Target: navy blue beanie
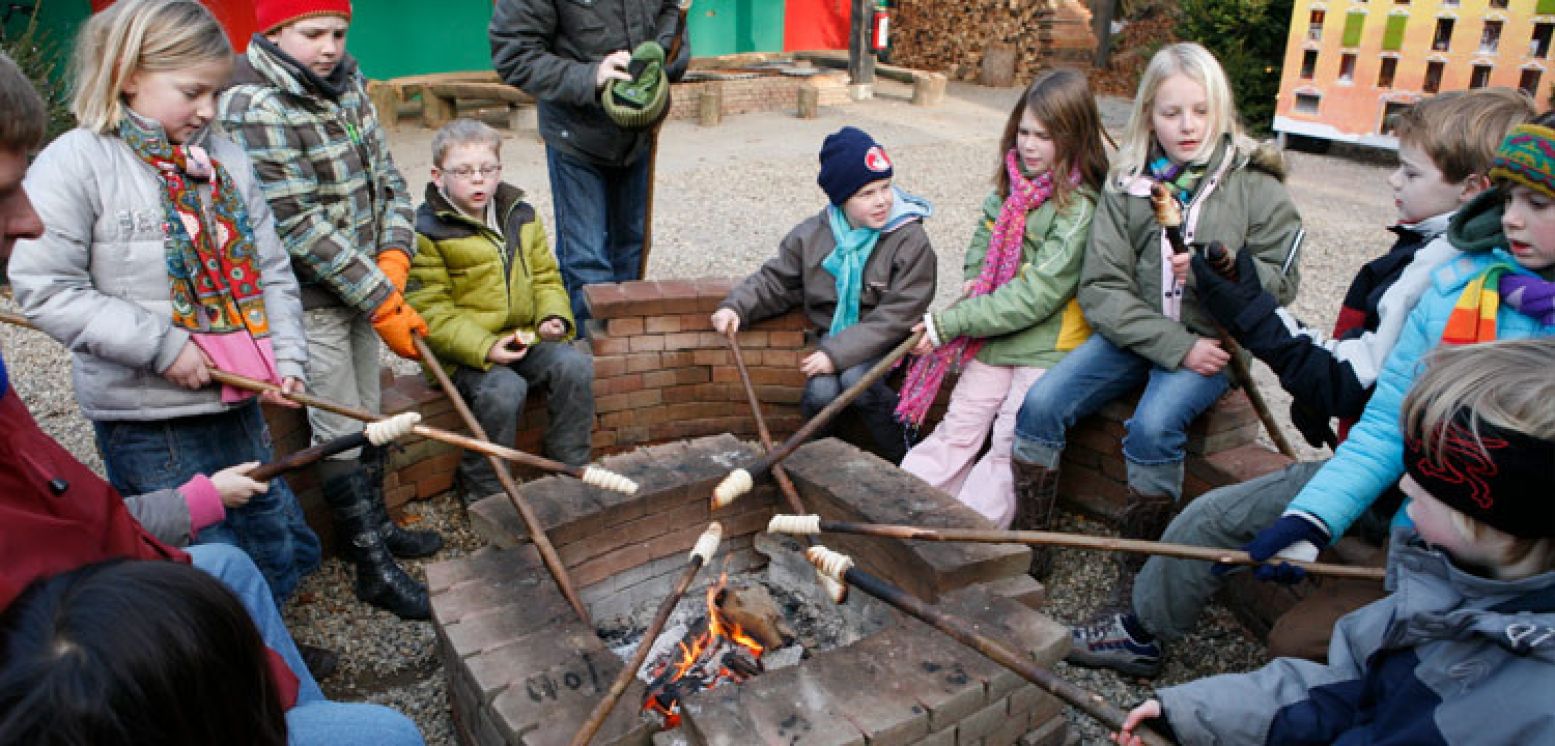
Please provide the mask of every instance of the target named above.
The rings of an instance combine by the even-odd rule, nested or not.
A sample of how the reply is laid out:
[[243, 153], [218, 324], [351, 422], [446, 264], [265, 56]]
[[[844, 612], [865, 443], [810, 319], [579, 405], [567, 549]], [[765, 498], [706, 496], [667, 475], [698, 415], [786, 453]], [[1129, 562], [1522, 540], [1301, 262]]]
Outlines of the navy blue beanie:
[[893, 166], [883, 149], [870, 135], [849, 125], [830, 135], [825, 139], [819, 155], [820, 169], [817, 182], [826, 193], [832, 204], [840, 206], [867, 184], [878, 180], [892, 178]]

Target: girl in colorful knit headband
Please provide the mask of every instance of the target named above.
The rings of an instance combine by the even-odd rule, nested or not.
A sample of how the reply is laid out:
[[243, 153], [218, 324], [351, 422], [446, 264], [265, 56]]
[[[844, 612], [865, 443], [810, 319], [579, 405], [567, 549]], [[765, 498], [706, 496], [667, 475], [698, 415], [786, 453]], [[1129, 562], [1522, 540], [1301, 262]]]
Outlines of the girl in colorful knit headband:
[[1284, 657], [1253, 673], [1215, 677], [1165, 689], [1132, 711], [1116, 741], [1134, 745], [1139, 724], [1173, 734], [1179, 743], [1299, 743], [1376, 742], [1389, 737], [1413, 743], [1474, 744], [1551, 743], [1555, 669], [1555, 499], [1555, 375], [1555, 340], [1541, 339], [1446, 347], [1431, 355], [1429, 367], [1404, 402], [1401, 422], [1406, 438], [1402, 491], [1412, 499], [1407, 509], [1415, 528], [1395, 530], [1388, 566], [1390, 595], [1339, 620], [1331, 642], [1327, 665]]

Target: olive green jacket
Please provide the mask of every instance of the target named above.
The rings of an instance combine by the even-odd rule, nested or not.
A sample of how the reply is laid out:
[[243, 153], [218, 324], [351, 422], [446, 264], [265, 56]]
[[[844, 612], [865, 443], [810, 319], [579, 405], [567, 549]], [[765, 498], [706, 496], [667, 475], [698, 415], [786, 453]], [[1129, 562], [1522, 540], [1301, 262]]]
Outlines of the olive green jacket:
[[[1109, 184], [1093, 221], [1077, 297], [1090, 325], [1115, 345], [1131, 351], [1168, 370], [1175, 370], [1198, 338], [1218, 336], [1212, 319], [1198, 304], [1191, 273], [1182, 297], [1180, 322], [1163, 314], [1161, 231], [1149, 199], [1149, 178], [1126, 176]], [[1298, 255], [1304, 234], [1298, 213], [1283, 184], [1284, 164], [1279, 152], [1266, 145], [1236, 145], [1227, 136], [1213, 156], [1184, 213], [1184, 239], [1192, 245], [1220, 241], [1227, 249], [1253, 252], [1261, 285], [1284, 305], [1293, 301], [1299, 284]]]
[[405, 297], [429, 324], [428, 343], [445, 368], [461, 365], [484, 370], [490, 367], [485, 354], [503, 336], [519, 331], [532, 335], [539, 324], [552, 317], [564, 320], [571, 335], [574, 325], [569, 300], [538, 215], [519, 189], [505, 183], [499, 185], [491, 206], [503, 227], [502, 235], [456, 210], [432, 183], [427, 186], [425, 202], [416, 211], [417, 248]]
[[[975, 358], [986, 365], [1005, 366], [1051, 367], [1091, 335], [1075, 296], [1096, 203], [1096, 193], [1089, 189], [1075, 190], [1062, 210], [1053, 199], [1027, 214], [1020, 268], [1008, 283], [985, 295], [962, 300], [932, 316], [935, 332], [942, 343], [963, 335], [987, 340]], [[1005, 201], [995, 190], [986, 197], [981, 218], [965, 257], [964, 279], [973, 280], [981, 273], [994, 227]]]

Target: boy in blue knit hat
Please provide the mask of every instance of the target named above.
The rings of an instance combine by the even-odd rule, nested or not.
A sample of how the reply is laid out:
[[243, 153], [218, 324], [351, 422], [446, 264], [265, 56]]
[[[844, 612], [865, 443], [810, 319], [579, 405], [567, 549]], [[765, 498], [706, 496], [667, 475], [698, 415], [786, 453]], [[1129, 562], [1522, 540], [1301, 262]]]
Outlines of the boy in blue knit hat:
[[[725, 334], [802, 306], [819, 340], [815, 350], [798, 363], [807, 380], [800, 406], [805, 417], [812, 417], [859, 379], [888, 352], [903, 340], [928, 308], [935, 294], [936, 258], [920, 220], [932, 214], [932, 205], [893, 186], [894, 167], [883, 149], [869, 134], [850, 126], [828, 135], [821, 148], [818, 182], [831, 204], [790, 231], [780, 244], [778, 254], [729, 293], [711, 319], [715, 330]], [[893, 417], [897, 394], [882, 382], [877, 382], [851, 404], [870, 431], [880, 454], [896, 464], [906, 453], [905, 433]]]

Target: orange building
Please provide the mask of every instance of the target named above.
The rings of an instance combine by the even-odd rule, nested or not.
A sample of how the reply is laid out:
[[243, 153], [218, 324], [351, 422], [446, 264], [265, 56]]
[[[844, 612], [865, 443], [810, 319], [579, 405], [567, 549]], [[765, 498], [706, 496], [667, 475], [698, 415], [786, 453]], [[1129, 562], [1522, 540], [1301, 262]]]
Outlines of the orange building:
[[1295, 0], [1274, 122], [1276, 132], [1387, 147], [1397, 146], [1385, 123], [1396, 112], [1436, 92], [1492, 86], [1518, 87], [1538, 97], [1542, 105], [1555, 75], [1547, 76], [1555, 24], [1555, 0]]

